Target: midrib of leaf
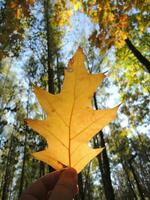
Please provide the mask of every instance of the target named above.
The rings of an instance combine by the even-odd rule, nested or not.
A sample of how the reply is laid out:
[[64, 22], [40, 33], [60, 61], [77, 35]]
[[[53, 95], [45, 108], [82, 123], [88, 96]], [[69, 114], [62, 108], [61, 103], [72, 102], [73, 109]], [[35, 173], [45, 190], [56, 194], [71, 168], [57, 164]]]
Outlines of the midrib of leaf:
[[76, 83], [76, 73], [75, 75], [75, 80], [73, 90], [73, 100], [72, 107], [70, 115], [69, 128], [69, 144], [68, 149], [69, 163], [70, 168], [71, 166], [71, 149], [70, 151], [71, 147], [71, 126], [73, 113], [74, 109], [75, 101], [75, 97]]

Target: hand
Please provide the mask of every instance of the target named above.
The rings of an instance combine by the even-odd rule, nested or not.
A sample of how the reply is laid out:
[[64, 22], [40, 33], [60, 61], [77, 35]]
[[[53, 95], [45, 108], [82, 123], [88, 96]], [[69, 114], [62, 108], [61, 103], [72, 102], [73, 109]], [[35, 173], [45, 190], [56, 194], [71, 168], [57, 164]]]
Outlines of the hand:
[[71, 200], [74, 198], [78, 191], [77, 186], [77, 172], [72, 168], [68, 168], [57, 171], [56, 171], [44, 176], [39, 179], [34, 183], [22, 194], [21, 199], [22, 200]]

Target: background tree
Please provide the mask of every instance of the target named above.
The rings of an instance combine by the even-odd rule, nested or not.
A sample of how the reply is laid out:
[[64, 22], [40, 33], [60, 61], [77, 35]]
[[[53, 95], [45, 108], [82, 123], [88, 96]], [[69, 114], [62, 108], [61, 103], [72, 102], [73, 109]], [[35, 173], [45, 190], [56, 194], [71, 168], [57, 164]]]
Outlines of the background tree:
[[143, 199], [150, 198], [149, 188], [150, 182], [150, 170], [149, 137], [148, 133], [149, 129], [149, 74], [146, 72], [149, 71], [149, 55], [148, 2], [144, 0], [142, 1], [76, 1], [72, 0], [68, 1], [59, 0], [54, 2], [47, 0], [27, 1], [9, 1], [0, 2], [1, 14], [0, 18], [1, 24], [1, 52], [0, 85], [0, 111], [1, 115], [0, 122], [0, 198], [5, 200], [10, 199], [19, 199], [20, 195], [25, 188], [41, 176], [49, 172], [50, 167], [36, 160], [31, 156], [31, 152], [42, 150], [47, 145], [44, 139], [39, 136], [26, 126], [24, 119], [28, 117], [33, 118], [42, 119], [46, 117], [42, 110], [33, 93], [32, 84], [39, 86], [55, 94], [60, 92], [63, 83], [64, 75], [64, 69], [68, 61], [72, 56], [78, 46], [83, 46], [86, 57], [86, 62], [87, 70], [91, 73], [104, 72], [107, 76], [101, 87], [98, 88], [92, 101], [94, 108], [105, 108], [112, 107], [121, 102], [123, 102], [119, 110], [117, 120], [102, 130], [89, 144], [94, 147], [105, 146], [106, 151], [91, 162], [88, 165], [79, 176], [80, 193], [76, 199], [84, 200], [115, 199]]

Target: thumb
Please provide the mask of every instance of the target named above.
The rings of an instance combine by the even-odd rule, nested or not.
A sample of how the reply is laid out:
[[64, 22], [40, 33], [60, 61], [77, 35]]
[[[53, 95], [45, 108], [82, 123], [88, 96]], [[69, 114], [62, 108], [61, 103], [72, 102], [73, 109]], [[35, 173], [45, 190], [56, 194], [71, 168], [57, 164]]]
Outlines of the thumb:
[[49, 199], [50, 200], [72, 200], [77, 193], [78, 189], [77, 191], [77, 173], [75, 169], [71, 168], [68, 168], [64, 170], [60, 176], [59, 180], [57, 182], [53, 190]]

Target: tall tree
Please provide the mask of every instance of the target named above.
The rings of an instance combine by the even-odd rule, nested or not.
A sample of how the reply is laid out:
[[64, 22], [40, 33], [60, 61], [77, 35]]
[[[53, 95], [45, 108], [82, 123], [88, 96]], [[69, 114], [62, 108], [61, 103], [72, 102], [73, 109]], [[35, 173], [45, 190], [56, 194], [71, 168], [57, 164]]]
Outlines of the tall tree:
[[99, 31], [95, 30], [91, 36], [90, 39], [95, 46], [100, 48], [101, 53], [105, 53], [109, 49], [114, 46], [118, 49], [122, 48], [126, 43], [127, 46], [133, 53], [139, 61], [147, 70], [149, 73], [149, 67], [150, 63], [148, 59], [144, 56], [142, 54], [131, 42], [135, 35], [136, 35], [140, 38], [143, 34], [147, 32], [149, 18], [148, 13], [148, 3], [146, 0], [140, 1], [113, 1], [109, 0], [105, 1], [104, 0], [100, 1], [86, 1], [82, 0], [84, 12], [90, 16], [94, 23], [99, 24]]
[[[114, 191], [113, 188], [111, 180], [110, 168], [109, 161], [106, 148], [103, 132], [101, 130], [98, 135], [95, 137], [94, 142], [94, 146], [97, 147], [98, 147], [100, 143], [101, 148], [104, 148], [103, 152], [99, 155], [97, 157], [99, 163], [99, 167], [101, 172], [103, 185], [105, 193], [105, 196], [107, 200], [111, 200], [115, 199]], [[97, 105], [96, 95], [94, 95], [94, 104], [96, 109], [98, 109], [98, 103]]]
[[1, 29], [0, 36], [1, 34], [0, 41], [1, 46], [0, 55], [0, 60], [5, 57], [10, 55], [10, 53], [13, 53], [14, 56], [18, 56], [21, 48], [21, 44], [24, 38], [25, 26], [27, 26], [28, 20], [30, 16], [30, 5], [31, 7], [34, 3], [34, 0], [30, 0], [26, 1], [26, 0], [21, 1], [15, 0], [16, 1], [11, 0], [7, 0], [6, 2], [5, 0], [1, 2], [0, 7], [0, 31]]

